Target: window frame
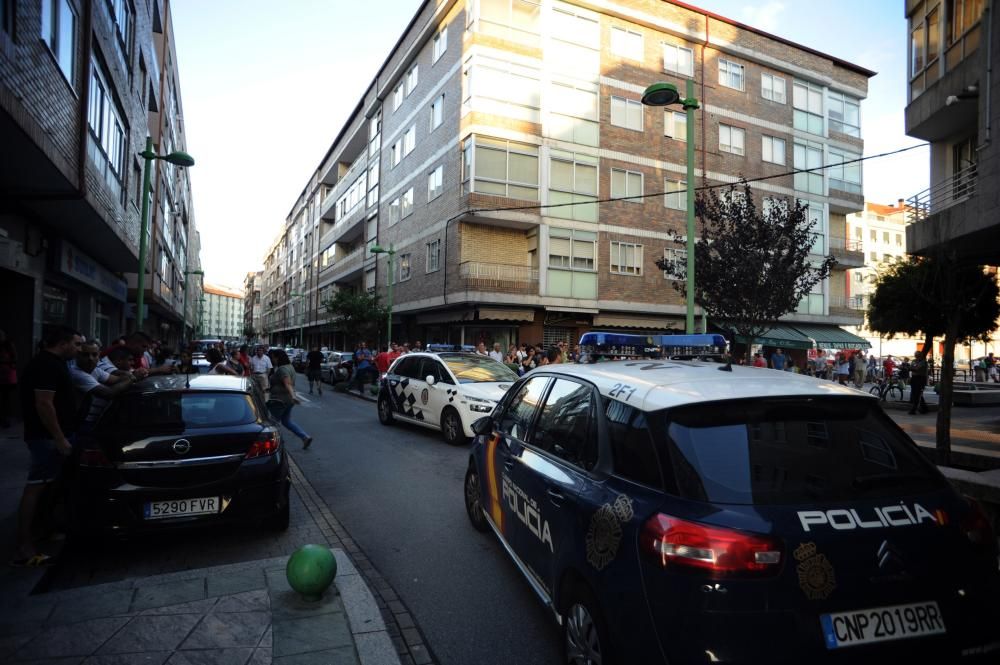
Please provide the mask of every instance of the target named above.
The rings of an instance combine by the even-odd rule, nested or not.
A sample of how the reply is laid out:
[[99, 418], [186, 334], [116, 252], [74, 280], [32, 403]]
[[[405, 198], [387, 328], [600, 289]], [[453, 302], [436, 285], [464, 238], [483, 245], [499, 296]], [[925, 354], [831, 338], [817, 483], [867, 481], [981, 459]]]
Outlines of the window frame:
[[408, 252], [399, 254], [396, 264], [398, 272], [398, 282], [404, 282], [410, 280], [412, 276], [412, 254]]
[[[722, 86], [742, 92], [746, 92], [746, 66], [729, 58], [718, 57], [718, 84]], [[739, 85], [731, 85], [734, 81], [734, 77], [738, 77]]]
[[[78, 48], [80, 28], [80, 19], [76, 9], [69, 0], [42, 0], [41, 7], [42, 17], [39, 36], [55, 61], [59, 70], [72, 89], [76, 90], [76, 82], [80, 69], [80, 59], [78, 53]], [[69, 29], [69, 44], [65, 45], [64, 34], [66, 28], [64, 24], [66, 17], [63, 10], [68, 10], [69, 16], [72, 20]], [[69, 56], [69, 62], [64, 61], [65, 56]], [[84, 57], [91, 57], [89, 53]]]
[[[623, 241], [613, 240], [609, 242], [609, 270], [610, 274], [641, 277], [643, 274], [643, 264], [644, 260], [642, 244]], [[623, 259], [623, 251], [627, 252], [630, 248], [634, 253], [634, 264], [627, 264]]]
[[[762, 161], [765, 162], [785, 166], [787, 161], [787, 142], [784, 138], [772, 136], [766, 134], [762, 134]], [[774, 160], [775, 150], [775, 142], [781, 142], [781, 148], [780, 153], [781, 157], [781, 161]], [[771, 144], [769, 151], [766, 147], [769, 140]], [[767, 158], [768, 152], [770, 152], [772, 159]]]
[[436, 33], [432, 41], [432, 65], [436, 63], [447, 50], [448, 24], [443, 24]]
[[[687, 113], [683, 111], [677, 111], [670, 109], [664, 109], [664, 136], [668, 137], [674, 140], [685, 142], [687, 141]], [[680, 119], [684, 127], [682, 131], [676, 131]]]
[[437, 198], [443, 194], [443, 164], [440, 164], [428, 173], [428, 181], [427, 200], [429, 202]]
[[[719, 123], [719, 151], [744, 157], [746, 156], [746, 129], [723, 123]], [[733, 146], [733, 136], [741, 136], [740, 141], [742, 145], [738, 152]], [[723, 138], [724, 130], [729, 135], [729, 139], [727, 143], [723, 143]]]
[[[642, 204], [646, 202], [643, 197], [644, 191], [644, 174], [639, 171], [633, 171], [620, 168], [610, 167], [610, 193], [612, 199], [624, 199], [624, 202]], [[624, 175], [625, 192], [616, 194], [615, 191], [615, 179], [616, 173]], [[630, 192], [630, 183], [633, 176], [639, 176], [639, 192], [634, 194]], [[638, 198], [629, 198], [631, 197], [640, 197]]]
[[[676, 44], [665, 42], [661, 42], [661, 54], [663, 71], [693, 78], [694, 74], [694, 49]], [[687, 69], [682, 68], [679, 64], [681, 60], [680, 55], [681, 50], [688, 52], [688, 61], [691, 66]], [[671, 68], [668, 64], [667, 54], [668, 50], [673, 50], [675, 54], [674, 61], [679, 66]]]
[[[598, 252], [598, 244], [599, 238], [597, 232], [585, 231], [555, 227], [549, 227], [549, 251], [546, 260], [548, 270], [557, 270], [592, 273], [597, 273], [599, 269]], [[569, 254], [565, 256], [568, 265], [552, 265], [552, 237], [569, 241]], [[593, 268], [578, 267], [575, 250], [577, 242], [582, 243], [590, 243], [592, 248]], [[578, 234], [591, 237], [578, 237]]]
[[[644, 33], [622, 26], [611, 26], [609, 36], [609, 52], [616, 56], [639, 62], [643, 62], [644, 58]], [[638, 38], [638, 54], [631, 53], [635, 45], [630, 38]], [[615, 46], [625, 47], [618, 51]], [[616, 34], [620, 34], [620, 36], [616, 41]]]
[[443, 118], [445, 93], [442, 93], [433, 100], [429, 107], [429, 132], [432, 132], [443, 124]]
[[[687, 211], [687, 184], [686, 180], [681, 180], [673, 179], [669, 177], [664, 177], [664, 206], [668, 209], [683, 211]], [[676, 197], [679, 202], [677, 205], [670, 205], [671, 197]], [[669, 187], [673, 185], [677, 185], [681, 188], [670, 192]]]
[[[761, 72], [761, 94], [762, 98], [775, 103], [783, 105], [787, 103], [787, 93], [786, 80], [784, 77], [766, 72]], [[781, 99], [774, 98], [774, 93], [775, 83], [780, 81], [781, 89]], [[771, 79], [769, 87], [764, 87], [765, 78]], [[766, 90], [771, 96], [765, 95]]]
[[[612, 126], [620, 127], [628, 130], [641, 132], [644, 131], [644, 108], [640, 101], [614, 95], [610, 95], [609, 108], [609, 120]], [[634, 127], [629, 125], [629, 107], [637, 107], [639, 112], [639, 127]], [[623, 124], [615, 123], [615, 110], [616, 100], [621, 106], [619, 113], [624, 113]]]
[[440, 269], [441, 243], [441, 239], [439, 238], [426, 243], [425, 274], [436, 272]]
[[[673, 247], [665, 247], [663, 254], [663, 260], [674, 266], [679, 265], [678, 260], [682, 258], [686, 259], [687, 251], [685, 248]], [[683, 274], [672, 273], [666, 269], [662, 270], [664, 279], [682, 282], [687, 282], [686, 266]]]

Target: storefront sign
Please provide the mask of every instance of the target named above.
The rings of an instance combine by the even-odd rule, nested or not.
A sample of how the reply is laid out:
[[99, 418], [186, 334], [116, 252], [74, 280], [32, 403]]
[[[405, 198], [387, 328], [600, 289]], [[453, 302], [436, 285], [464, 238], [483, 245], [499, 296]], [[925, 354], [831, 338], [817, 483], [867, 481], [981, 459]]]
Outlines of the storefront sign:
[[85, 284], [122, 302], [127, 301], [127, 282], [119, 278], [86, 255], [67, 242], [63, 241], [60, 244], [59, 263], [59, 271]]

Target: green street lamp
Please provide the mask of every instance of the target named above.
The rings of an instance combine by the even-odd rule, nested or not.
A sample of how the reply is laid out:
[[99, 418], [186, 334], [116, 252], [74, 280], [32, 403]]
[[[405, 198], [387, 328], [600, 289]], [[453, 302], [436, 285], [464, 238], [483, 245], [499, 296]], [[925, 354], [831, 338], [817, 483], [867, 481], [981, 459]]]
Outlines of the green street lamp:
[[[305, 311], [303, 302], [300, 302], [300, 330], [299, 343], [303, 349], [307, 347], [304, 346], [304, 338], [303, 331], [304, 319]], [[297, 297], [301, 299], [300, 300], [306, 297], [306, 294], [298, 293], [294, 292], [290, 292], [289, 295], [293, 297]]]
[[[184, 287], [184, 294], [182, 312], [182, 333], [181, 338], [182, 346], [186, 348], [187, 344], [187, 330], [186, 326], [187, 322], [187, 311], [186, 307], [189, 287], [187, 280], [185, 280]], [[190, 275], [200, 275], [203, 281], [204, 276], [204, 272], [200, 270], [194, 270], [192, 271], [185, 271], [185, 276]]]
[[149, 212], [149, 200], [151, 185], [151, 165], [154, 160], [162, 160], [181, 167], [189, 167], [194, 165], [194, 160], [187, 152], [176, 151], [164, 156], [158, 155], [152, 151], [152, 137], [147, 137], [145, 150], [138, 155], [144, 159], [144, 169], [142, 198], [139, 257], [138, 264], [136, 307], [136, 330], [142, 331], [144, 320], [144, 295], [147, 246], [148, 246], [147, 231]]
[[392, 292], [394, 271], [394, 258], [396, 251], [391, 247], [386, 249], [376, 244], [370, 248], [370, 253], [377, 255], [380, 254], [386, 254], [388, 258], [388, 283], [387, 292], [388, 312], [386, 349], [392, 342], [392, 305], [393, 307]]
[[686, 165], [687, 169], [686, 206], [687, 213], [686, 246], [686, 333], [694, 334], [695, 254], [694, 175], [694, 111], [699, 108], [699, 102], [694, 96], [694, 82], [688, 78], [686, 82], [686, 98], [681, 98], [677, 88], [673, 84], [661, 82], [650, 85], [644, 92], [641, 100], [644, 105], [658, 107], [680, 104], [686, 112]]

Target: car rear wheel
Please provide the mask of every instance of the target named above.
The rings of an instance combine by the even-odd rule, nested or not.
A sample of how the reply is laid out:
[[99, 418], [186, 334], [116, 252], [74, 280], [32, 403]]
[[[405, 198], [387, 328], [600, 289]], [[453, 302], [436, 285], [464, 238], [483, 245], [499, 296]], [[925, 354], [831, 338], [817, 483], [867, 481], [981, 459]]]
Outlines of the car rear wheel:
[[458, 446], [466, 443], [467, 439], [460, 416], [452, 407], [446, 407], [442, 413], [441, 420], [441, 428], [444, 439], [450, 445]]
[[481, 497], [481, 489], [478, 472], [473, 464], [470, 464], [465, 477], [464, 489], [465, 499], [465, 505], [468, 517], [473, 527], [480, 532], [485, 532], [489, 530], [488, 524], [482, 508]]
[[608, 651], [609, 641], [607, 628], [598, 603], [587, 587], [578, 587], [571, 592], [563, 613], [564, 661], [567, 665], [608, 665], [612, 662]]
[[383, 392], [379, 394], [377, 405], [378, 417], [381, 424], [387, 426], [393, 423], [393, 417], [391, 405], [388, 396]]
[[271, 531], [282, 532], [287, 531], [290, 521], [290, 503], [288, 493], [287, 484], [286, 486], [284, 504], [282, 508], [275, 514], [265, 519], [263, 523], [264, 528]]

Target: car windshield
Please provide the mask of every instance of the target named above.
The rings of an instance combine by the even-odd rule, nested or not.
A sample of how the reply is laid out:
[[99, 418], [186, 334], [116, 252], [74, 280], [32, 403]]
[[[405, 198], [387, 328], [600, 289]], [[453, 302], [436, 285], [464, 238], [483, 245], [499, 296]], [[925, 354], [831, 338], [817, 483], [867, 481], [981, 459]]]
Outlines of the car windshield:
[[679, 494], [686, 498], [722, 504], [784, 505], [893, 496], [938, 489], [943, 482], [905, 435], [868, 399], [798, 399], [738, 400], [683, 407], [657, 413], [667, 454], [660, 456], [665, 478], [673, 476]]
[[258, 419], [252, 398], [245, 393], [201, 392], [159, 392], [155, 393], [138, 393], [126, 395], [116, 400], [114, 408], [108, 410], [101, 422], [102, 428], [111, 427], [119, 429], [139, 428], [144, 429], [182, 429], [204, 427], [223, 427], [255, 423]]
[[453, 355], [442, 355], [441, 358], [458, 380], [460, 384], [483, 382], [512, 382], [517, 380], [517, 375], [505, 365], [487, 357], [464, 354], [457, 354]]

